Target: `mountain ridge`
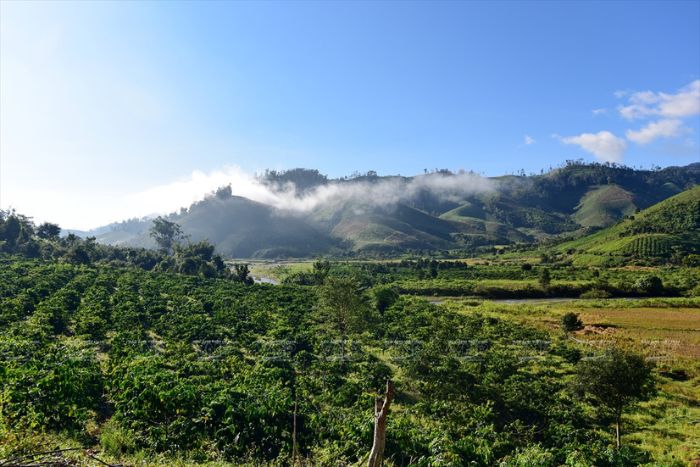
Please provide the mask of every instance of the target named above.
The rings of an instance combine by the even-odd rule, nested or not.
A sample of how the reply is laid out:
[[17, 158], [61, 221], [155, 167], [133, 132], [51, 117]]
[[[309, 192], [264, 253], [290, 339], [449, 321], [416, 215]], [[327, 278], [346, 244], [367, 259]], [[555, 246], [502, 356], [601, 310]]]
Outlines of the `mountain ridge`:
[[[700, 183], [700, 163], [654, 170], [641, 170], [609, 164], [585, 164], [579, 161], [568, 161], [565, 166], [537, 175], [511, 175], [488, 178], [454, 173], [444, 170], [414, 177], [380, 176], [373, 172], [348, 178], [330, 179], [313, 169], [294, 169], [283, 172], [266, 172], [260, 180], [276, 197], [286, 199], [291, 206], [312, 200], [307, 209], [283, 209], [232, 194], [231, 186], [221, 188], [188, 207], [166, 217], [178, 223], [192, 240], [209, 240], [224, 256], [243, 258], [270, 258], [361, 255], [379, 256], [436, 250], [474, 252], [500, 245], [533, 243], [566, 235], [577, 237], [611, 225], [624, 218]], [[82, 234], [96, 236], [98, 242], [135, 246], [153, 247], [148, 232], [151, 219], [141, 219], [112, 224]]]

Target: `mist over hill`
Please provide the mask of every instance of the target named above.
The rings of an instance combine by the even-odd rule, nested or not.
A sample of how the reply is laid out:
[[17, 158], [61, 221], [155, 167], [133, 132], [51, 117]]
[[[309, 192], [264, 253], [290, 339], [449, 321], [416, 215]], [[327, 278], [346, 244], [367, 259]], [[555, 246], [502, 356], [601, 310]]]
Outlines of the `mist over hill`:
[[[564, 235], [578, 237], [611, 225], [626, 217], [698, 184], [700, 180], [700, 164], [653, 170], [640, 170], [609, 164], [587, 164], [569, 160], [564, 166], [539, 175], [511, 175], [487, 178], [471, 172], [436, 171], [415, 176], [378, 176], [375, 171], [332, 180], [316, 170], [267, 171], [253, 179], [235, 179], [190, 205], [168, 215], [193, 240], [210, 240], [224, 256], [243, 258], [262, 257], [267, 258], [306, 257], [318, 255], [382, 255], [433, 250], [473, 252], [499, 245], [531, 243]], [[149, 235], [150, 219], [133, 219], [81, 233], [108, 244], [152, 247]]]

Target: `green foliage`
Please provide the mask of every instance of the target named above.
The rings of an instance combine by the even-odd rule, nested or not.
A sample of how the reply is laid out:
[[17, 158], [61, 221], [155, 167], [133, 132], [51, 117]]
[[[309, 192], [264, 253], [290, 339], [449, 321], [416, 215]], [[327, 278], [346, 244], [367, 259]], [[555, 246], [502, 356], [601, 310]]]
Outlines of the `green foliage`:
[[396, 290], [393, 286], [376, 286], [372, 291], [375, 307], [378, 312], [382, 314], [398, 300], [399, 296]]
[[249, 266], [246, 264], [233, 264], [233, 279], [237, 281], [245, 284], [250, 285], [254, 282], [250, 274]]
[[628, 263], [669, 263], [680, 264], [687, 255], [699, 254], [700, 244], [700, 185], [690, 189], [662, 201], [626, 219], [611, 227], [581, 238], [563, 243], [556, 248], [561, 252], [570, 252], [575, 264], [603, 264], [607, 262]]
[[16, 213], [13, 211], [6, 211], [0, 210], [0, 251], [10, 253], [16, 253], [25, 255], [31, 257], [37, 257], [40, 253], [40, 248], [38, 243], [34, 238], [34, 226], [30, 218]]
[[[228, 272], [223, 260], [220, 256], [215, 254], [215, 247], [206, 241], [201, 241], [196, 243], [190, 243], [185, 246], [179, 245], [175, 245], [174, 250], [174, 254], [172, 258], [166, 258], [162, 263], [158, 265], [159, 269], [189, 275], [199, 275], [210, 278], [217, 277], [226, 277]], [[247, 276], [241, 277], [236, 270], [236, 279], [242, 282], [248, 280]]]
[[313, 263], [312, 272], [313, 277], [315, 285], [322, 285], [325, 281], [329, 274], [331, 269], [331, 265], [330, 261], [326, 260], [318, 260]]
[[639, 278], [635, 283], [634, 286], [640, 293], [648, 295], [658, 295], [662, 293], [664, 289], [662, 281], [659, 277], [652, 275], [648, 275]]
[[36, 235], [40, 238], [46, 240], [51, 240], [55, 241], [59, 239], [60, 234], [61, 230], [57, 224], [47, 223], [42, 223], [37, 229]]
[[361, 284], [354, 277], [346, 276], [337, 276], [328, 278], [318, 290], [319, 316], [322, 321], [337, 332], [337, 335], [343, 339], [351, 332], [360, 331], [369, 324], [368, 319], [370, 315], [367, 297]]
[[94, 416], [100, 407], [103, 390], [103, 381], [99, 366], [93, 352], [82, 346], [66, 346], [49, 342], [39, 347], [36, 342], [11, 340], [4, 336], [0, 344], [4, 358], [4, 363], [0, 370], [0, 378], [3, 388], [1, 403], [2, 415], [2, 426], [24, 426], [32, 430], [55, 429], [76, 429], [84, 427], [85, 423]]
[[[296, 404], [298, 448], [304, 461], [329, 464], [361, 462], [371, 443], [374, 396], [389, 376], [396, 381], [397, 394], [388, 425], [387, 458], [401, 466], [420, 459], [426, 464], [479, 465], [539, 463], [564, 464], [575, 450], [581, 465], [616, 465], [609, 459], [640, 459], [634, 447], [616, 452], [594, 427], [585, 404], [570, 395], [567, 380], [573, 377], [578, 350], [563, 339], [552, 346], [545, 332], [476, 312], [460, 314], [416, 298], [397, 296], [385, 274], [411, 275], [430, 270], [431, 261], [407, 262], [404, 267], [376, 263], [372, 266], [333, 265], [322, 286], [246, 285], [235, 280], [113, 266], [94, 260], [90, 266], [58, 262], [0, 257], [0, 384], [0, 435], [14, 440], [26, 433], [71, 437], [73, 444], [93, 448], [97, 442], [114, 460], [161, 459], [163, 463], [220, 461], [236, 464], [288, 463]], [[441, 282], [460, 275], [488, 271], [459, 263], [435, 264]], [[506, 274], [526, 274], [534, 284], [537, 272], [514, 266], [502, 269]], [[196, 247], [196, 256], [206, 259], [209, 249]], [[12, 440], [8, 453], [21, 447]], [[570, 274], [552, 267], [552, 275]]]

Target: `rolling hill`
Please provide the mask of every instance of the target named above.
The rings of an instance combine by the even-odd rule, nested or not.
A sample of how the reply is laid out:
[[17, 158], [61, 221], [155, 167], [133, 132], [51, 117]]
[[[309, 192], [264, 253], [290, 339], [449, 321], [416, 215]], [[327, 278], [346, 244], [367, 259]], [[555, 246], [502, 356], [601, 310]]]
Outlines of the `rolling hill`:
[[700, 185], [667, 199], [627, 218], [615, 225], [590, 235], [558, 245], [557, 250], [571, 255], [575, 264], [604, 264], [612, 261], [629, 258], [644, 260], [659, 260], [676, 255], [683, 257], [692, 254], [700, 254]]
[[[373, 173], [331, 180], [314, 170], [299, 169], [283, 172], [267, 172], [262, 180], [266, 187], [278, 194], [286, 187], [296, 186], [296, 196], [312, 196], [324, 188], [354, 194], [348, 197], [338, 196], [320, 202], [303, 211], [281, 209], [233, 195], [230, 188], [222, 189], [167, 217], [182, 226], [184, 232], [194, 240], [208, 239], [224, 255], [230, 257], [308, 257], [322, 254], [339, 255], [393, 255], [398, 253], [443, 250], [474, 252], [497, 245], [526, 244], [562, 236], [582, 236], [594, 228], [604, 228], [700, 183], [700, 164], [656, 170], [639, 170], [612, 165], [569, 162], [564, 166], [535, 176], [511, 175], [486, 179], [481, 188], [460, 187], [460, 176], [446, 171], [413, 177], [381, 177]], [[103, 243], [152, 247], [148, 232], [151, 220], [143, 219], [112, 224], [83, 234], [96, 236]], [[369, 199], [373, 196], [394, 200]]]

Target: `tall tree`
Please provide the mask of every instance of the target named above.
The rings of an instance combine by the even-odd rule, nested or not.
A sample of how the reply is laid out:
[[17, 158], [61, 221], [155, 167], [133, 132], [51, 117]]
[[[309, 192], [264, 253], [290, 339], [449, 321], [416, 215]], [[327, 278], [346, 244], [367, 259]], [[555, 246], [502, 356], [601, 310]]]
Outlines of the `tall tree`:
[[363, 317], [365, 317], [369, 308], [367, 298], [361, 285], [355, 278], [344, 276], [340, 277], [328, 276], [325, 281], [324, 285], [318, 289], [319, 307], [321, 319], [336, 331], [341, 338], [345, 339], [348, 333], [358, 329]]
[[171, 253], [174, 244], [180, 239], [185, 237], [179, 224], [169, 221], [161, 216], [160, 216], [153, 220], [153, 224], [149, 231], [151, 236], [155, 241], [163, 252], [167, 254]]
[[371, 321], [369, 313], [370, 308], [368, 299], [363, 288], [356, 278], [345, 276], [328, 276], [323, 285], [318, 288], [318, 306], [319, 316], [322, 323], [338, 335], [340, 343], [340, 359], [344, 361], [346, 354], [346, 343], [349, 333], [359, 331]]

